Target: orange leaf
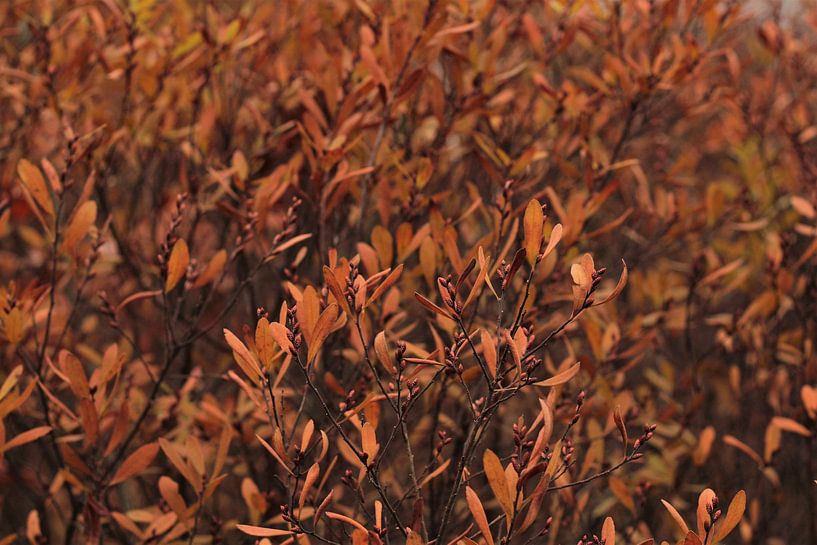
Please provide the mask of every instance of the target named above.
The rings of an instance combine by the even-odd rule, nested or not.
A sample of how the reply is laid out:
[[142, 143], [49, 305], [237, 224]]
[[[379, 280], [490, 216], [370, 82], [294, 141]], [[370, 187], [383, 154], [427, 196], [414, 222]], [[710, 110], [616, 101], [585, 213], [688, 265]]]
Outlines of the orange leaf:
[[63, 371], [68, 379], [71, 390], [79, 399], [90, 399], [91, 395], [88, 381], [81, 363], [72, 353], [65, 350], [60, 351], [61, 364]]
[[730, 503], [729, 507], [725, 516], [721, 519], [717, 525], [712, 543], [716, 543], [722, 540], [735, 528], [742, 518], [746, 505], [746, 495], [744, 491], [740, 490], [735, 495]]
[[704, 523], [709, 519], [709, 515], [707, 511], [707, 505], [709, 505], [716, 496], [713, 490], [709, 488], [705, 488], [700, 494], [698, 500], [696, 515], [698, 535], [705, 535]]
[[784, 431], [786, 431], [808, 437], [812, 435], [811, 431], [801, 424], [792, 419], [784, 417], [777, 416], [772, 418], [772, 424], [778, 427]]
[[580, 363], [578, 362], [565, 370], [548, 379], [534, 383], [534, 385], [544, 387], [551, 387], [563, 384], [567, 382], [577, 375], [581, 367]]
[[628, 446], [628, 435], [626, 427], [620, 412], [620, 408], [621, 407], [617, 406], [614, 411], [614, 420], [616, 427], [617, 427], [622, 439], [624, 449], [626, 453]]
[[415, 291], [414, 295], [417, 300], [425, 307], [432, 312], [453, 320], [453, 316], [445, 310], [435, 304], [422, 295]]
[[615, 525], [613, 520], [611, 517], [607, 517], [604, 521], [601, 532], [601, 538], [605, 545], [615, 545], [616, 535]]
[[307, 365], [311, 364], [314, 359], [317, 355], [324, 342], [332, 330], [338, 317], [338, 306], [335, 304], [330, 304], [324, 310], [319, 317], [312, 334], [312, 338], [308, 350]]
[[311, 488], [319, 476], [320, 472], [320, 468], [318, 464], [314, 463], [307, 472], [307, 473], [304, 479], [304, 483], [299, 498], [299, 512], [302, 510], [308, 493]]
[[735, 437], [727, 434], [723, 438], [723, 442], [740, 450], [746, 454], [750, 457], [757, 463], [759, 467], [763, 467], [764, 463], [761, 457], [750, 447]]
[[9, 441], [4, 443], [0, 447], [0, 454], [2, 454], [10, 449], [15, 448], [36, 440], [48, 434], [53, 429], [49, 426], [41, 426], [27, 430], [17, 435]]
[[292, 534], [293, 531], [281, 529], [267, 528], [249, 525], [237, 524], [236, 529], [248, 535], [255, 537], [274, 537], [287, 536]]
[[222, 272], [227, 261], [228, 256], [226, 250], [221, 249], [212, 257], [205, 268], [197, 277], [192, 287], [195, 288], [200, 288], [215, 280], [218, 275]]
[[156, 443], [149, 443], [139, 448], [126, 458], [112, 478], [109, 484], [114, 485], [120, 483], [136, 475], [145, 469], [152, 463], [159, 451], [159, 445]]
[[17, 171], [24, 186], [35, 202], [49, 215], [54, 216], [54, 206], [49, 188], [38, 167], [23, 158], [18, 162]]
[[625, 262], [622, 260], [623, 269], [619, 279], [616, 285], [611, 293], [606, 296], [603, 300], [597, 302], [592, 306], [596, 306], [604, 304], [618, 297], [623, 290], [627, 283], [628, 279], [628, 269]]
[[97, 204], [93, 201], [85, 201], [78, 209], [70, 221], [64, 233], [62, 248], [69, 253], [73, 253], [78, 243], [90, 230], [96, 220], [97, 214]]
[[403, 270], [403, 264], [401, 264], [393, 270], [375, 289], [369, 297], [365, 304], [366, 308], [367, 307], [374, 302], [390, 287], [396, 283], [400, 276]]
[[670, 514], [673, 519], [682, 531], [685, 533], [690, 532], [687, 525], [679, 513], [670, 503], [663, 499], [661, 501], [664, 506]]
[[479, 498], [472, 488], [466, 485], [466, 498], [468, 506], [476, 523], [488, 545], [494, 545], [494, 540], [490, 531], [490, 527], [482, 504]]
[[255, 357], [238, 337], [237, 337], [229, 330], [225, 328], [223, 331], [225, 338], [233, 353], [234, 358], [239, 366], [249, 379], [253, 381], [257, 386], [261, 386], [261, 380], [262, 372]]
[[493, 336], [484, 329], [481, 329], [481, 343], [483, 356], [491, 376], [491, 378], [495, 378], [497, 369], [497, 351]]
[[384, 331], [380, 331], [375, 337], [374, 344], [375, 352], [381, 365], [390, 373], [396, 373], [397, 371], [389, 353], [387, 340]]
[[171, 251], [167, 266], [167, 275], [165, 289], [166, 293], [170, 292], [178, 283], [185, 276], [189, 262], [189, 251], [187, 243], [184, 239], [178, 239], [174, 245]]
[[543, 258], [547, 257], [555, 248], [561, 240], [563, 232], [563, 227], [560, 223], [555, 225], [551, 232], [550, 238], [546, 247], [543, 253]]
[[368, 531], [366, 529], [362, 524], [357, 521], [346, 516], [335, 512], [326, 511], [325, 513], [327, 517], [332, 519], [341, 521], [353, 526], [360, 530], [368, 535]]
[[274, 354], [274, 341], [269, 331], [269, 320], [265, 317], [261, 317], [257, 322], [255, 334], [255, 343], [259, 358], [263, 366], [268, 369], [272, 362]]
[[362, 440], [362, 450], [367, 456], [367, 464], [373, 464], [379, 449], [374, 428], [369, 422], [363, 424], [361, 432]]
[[543, 234], [544, 216], [541, 205], [537, 200], [530, 200], [526, 208], [523, 221], [524, 235], [524, 247], [529, 265], [533, 266], [536, 262], [542, 242]]
[[483, 464], [486, 477], [491, 488], [496, 498], [506, 515], [508, 522], [510, 523], [513, 511], [513, 503], [506, 476], [499, 457], [490, 449], [485, 449], [483, 457]]

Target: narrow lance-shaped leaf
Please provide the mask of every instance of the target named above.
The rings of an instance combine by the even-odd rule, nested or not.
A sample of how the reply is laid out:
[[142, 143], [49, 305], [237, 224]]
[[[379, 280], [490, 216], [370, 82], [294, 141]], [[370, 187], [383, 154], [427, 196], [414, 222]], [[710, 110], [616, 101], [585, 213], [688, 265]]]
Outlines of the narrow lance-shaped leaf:
[[627, 454], [628, 444], [628, 435], [627, 430], [620, 411], [620, 407], [618, 405], [614, 411], [614, 422], [621, 436], [625, 455]]
[[485, 449], [483, 456], [483, 465], [486, 477], [491, 488], [497, 500], [505, 513], [509, 524], [511, 519], [513, 510], [513, 502], [504, 470], [501, 462], [497, 455], [490, 449]]
[[34, 441], [48, 434], [53, 429], [49, 426], [41, 426], [27, 430], [19, 434], [4, 444], [0, 445], [0, 454], [12, 449]]
[[726, 538], [739, 523], [745, 510], [746, 504], [746, 495], [744, 490], [739, 490], [735, 495], [730, 503], [726, 514], [716, 525], [714, 537], [711, 543], [716, 543]]
[[254, 356], [244, 344], [244, 343], [229, 330], [225, 328], [223, 331], [225, 338], [233, 353], [234, 358], [239, 366], [249, 379], [253, 381], [257, 386], [261, 386], [261, 380], [262, 372]]
[[178, 239], [173, 246], [167, 265], [167, 275], [165, 289], [166, 293], [172, 291], [173, 289], [185, 275], [189, 262], [189, 251], [187, 243], [184, 239]]
[[488, 545], [494, 545], [494, 540], [490, 530], [490, 527], [482, 503], [474, 490], [469, 486], [467, 486], [465, 492], [468, 506], [476, 523]]
[[543, 236], [544, 216], [541, 205], [537, 200], [531, 200], [528, 204], [525, 211], [523, 223], [524, 231], [524, 247], [529, 265], [533, 266], [538, 256]]
[[291, 535], [293, 532], [289, 530], [269, 528], [241, 524], [237, 524], [236, 528], [240, 531], [248, 535], [255, 537], [278, 537]]
[[156, 443], [150, 443], [139, 448], [126, 458], [112, 478], [109, 484], [114, 485], [120, 483], [136, 475], [148, 467], [152, 463], [159, 451], [159, 445]]
[[567, 382], [577, 375], [581, 367], [580, 363], [578, 362], [567, 369], [559, 373], [548, 379], [533, 383], [535, 386], [546, 387], [554, 387], [563, 384]]
[[307, 364], [311, 364], [314, 359], [317, 355], [324, 342], [332, 330], [338, 315], [338, 306], [335, 304], [329, 304], [321, 314], [314, 328], [310, 345], [308, 349], [308, 353]]

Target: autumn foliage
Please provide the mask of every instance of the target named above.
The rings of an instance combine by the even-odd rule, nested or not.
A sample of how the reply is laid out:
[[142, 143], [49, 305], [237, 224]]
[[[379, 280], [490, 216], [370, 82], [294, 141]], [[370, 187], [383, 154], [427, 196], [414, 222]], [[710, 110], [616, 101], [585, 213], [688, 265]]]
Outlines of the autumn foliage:
[[0, 9], [0, 545], [289, 543], [302, 545], [817, 544], [817, 7], [805, 4], [788, 20], [774, 7], [719, 0], [86, 0], [8, 0]]

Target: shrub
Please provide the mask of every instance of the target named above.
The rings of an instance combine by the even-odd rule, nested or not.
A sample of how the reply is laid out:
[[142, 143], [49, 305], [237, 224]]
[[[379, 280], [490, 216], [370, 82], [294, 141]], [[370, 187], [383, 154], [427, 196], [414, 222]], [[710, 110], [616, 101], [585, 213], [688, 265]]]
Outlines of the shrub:
[[817, 317], [817, 115], [816, 8], [804, 5], [801, 17], [786, 21], [778, 7], [759, 14], [731, 1], [325, 0], [156, 2], [149, 0], [74, 2], [9, 2], [0, 9], [0, 165], [2, 340], [0, 346], [0, 543], [269, 543], [548, 544], [817, 542]]

